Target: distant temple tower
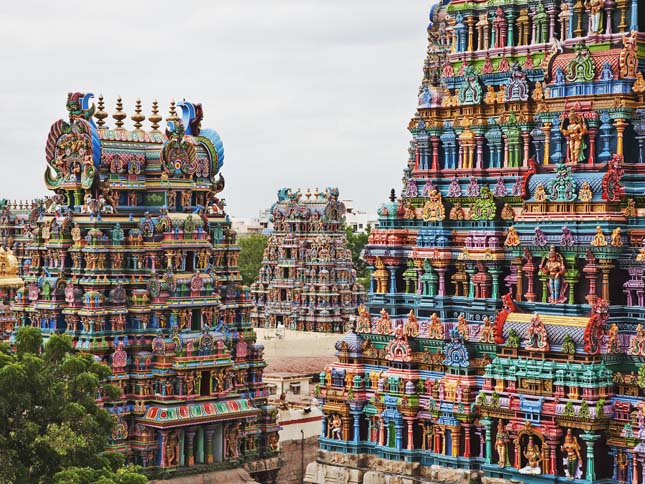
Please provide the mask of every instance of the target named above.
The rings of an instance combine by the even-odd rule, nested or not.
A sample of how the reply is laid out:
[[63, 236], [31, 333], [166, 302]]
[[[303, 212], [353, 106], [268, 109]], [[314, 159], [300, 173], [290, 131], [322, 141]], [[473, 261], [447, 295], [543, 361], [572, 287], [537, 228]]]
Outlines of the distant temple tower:
[[344, 332], [349, 320], [364, 297], [364, 290], [357, 280], [345, 234], [345, 204], [338, 200], [338, 188], [328, 188], [324, 193], [317, 190], [312, 194], [309, 189], [303, 197], [301, 193], [284, 188], [278, 192], [278, 201], [270, 208], [274, 229], [264, 253], [258, 281], [251, 286], [252, 301], [255, 305], [250, 314], [254, 327], [274, 328], [282, 324], [288, 329], [327, 332]]
[[70, 334], [77, 349], [87, 352], [113, 368], [112, 382], [122, 389], [118, 401], [99, 400], [116, 420], [110, 447], [153, 474], [157, 468], [177, 468], [177, 474], [235, 467], [245, 467], [262, 483], [274, 483], [278, 467], [277, 454], [278, 428], [273, 407], [267, 405], [267, 391], [263, 381], [263, 345], [257, 344], [250, 320], [251, 300], [248, 288], [241, 286], [237, 263], [239, 248], [219, 196], [225, 184], [220, 171], [224, 158], [223, 144], [215, 131], [201, 127], [202, 105], [182, 101], [180, 117], [173, 101], [165, 134], [159, 131], [160, 117], [156, 100], [149, 118], [151, 130], [144, 130], [141, 102], [136, 102], [133, 130], [124, 129], [125, 114], [120, 97], [114, 115], [115, 127], [107, 127], [102, 96], [96, 110], [91, 94], [69, 93], [67, 101], [68, 119], [54, 122], [47, 139], [45, 183], [55, 195], [37, 202], [24, 225], [28, 240], [23, 261], [24, 288], [17, 291], [12, 309], [18, 326], [29, 325], [40, 328], [46, 338], [55, 331]]
[[379, 228], [373, 231], [363, 254], [372, 275], [368, 302], [360, 308], [356, 328], [337, 343], [338, 361], [320, 374], [319, 398], [325, 413], [318, 460], [310, 465], [304, 482], [319, 484], [335, 478], [358, 484], [370, 482], [612, 482], [645, 483], [645, 253], [644, 185], [645, 181], [645, 83], [642, 70], [645, 35], [639, 32], [637, 0], [518, 2], [443, 0], [430, 9], [429, 42], [416, 111], [408, 126], [412, 139], [401, 193], [379, 207]]

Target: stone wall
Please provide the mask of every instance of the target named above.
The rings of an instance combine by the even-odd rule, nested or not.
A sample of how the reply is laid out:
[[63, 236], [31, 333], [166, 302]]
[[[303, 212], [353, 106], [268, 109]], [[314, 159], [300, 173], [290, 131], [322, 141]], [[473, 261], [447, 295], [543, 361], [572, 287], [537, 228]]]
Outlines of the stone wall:
[[308, 465], [316, 459], [319, 448], [318, 440], [318, 436], [314, 436], [304, 440], [304, 459], [302, 461], [301, 440], [280, 441], [281, 453], [283, 464], [279, 472], [277, 482], [280, 484], [302, 484], [302, 463], [304, 460], [304, 470], [306, 470]]
[[161, 480], [152, 480], [147, 484], [259, 484], [245, 471], [247, 470], [237, 468], [239, 469], [224, 470], [205, 474], [200, 474]]
[[447, 484], [510, 484], [515, 482], [502, 479], [494, 479], [483, 477], [480, 471], [447, 468], [434, 465], [426, 468], [419, 463], [393, 461], [366, 454], [353, 455], [324, 451], [319, 451], [316, 461], [309, 464], [306, 469], [304, 484], [326, 484], [330, 482], [346, 484], [427, 484], [440, 482]]

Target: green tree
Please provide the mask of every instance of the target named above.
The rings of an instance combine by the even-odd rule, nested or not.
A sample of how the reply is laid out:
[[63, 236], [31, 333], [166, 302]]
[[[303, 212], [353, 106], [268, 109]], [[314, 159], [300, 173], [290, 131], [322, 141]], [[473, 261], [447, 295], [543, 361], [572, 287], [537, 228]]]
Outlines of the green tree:
[[49, 484], [81, 484], [87, 482], [109, 484], [137, 484], [146, 482], [146, 478], [133, 467], [123, 467], [124, 458], [117, 454], [104, 452], [114, 421], [109, 413], [97, 405], [96, 400], [101, 390], [109, 399], [118, 396], [118, 389], [110, 385], [100, 385], [111, 372], [107, 366], [96, 361], [90, 354], [74, 352], [71, 338], [65, 335], [52, 335], [42, 351], [42, 337], [38, 328], [20, 327], [16, 335], [16, 353], [12, 353], [6, 345], [0, 347], [0, 482], [21, 482]]
[[346, 229], [347, 247], [351, 250], [354, 269], [356, 270], [358, 282], [362, 284], [367, 289], [369, 286], [369, 275], [367, 269], [367, 264], [361, 259], [361, 252], [367, 243], [371, 228], [368, 224], [366, 233], [354, 233], [351, 227], [347, 226]]
[[263, 257], [263, 253], [268, 243], [268, 237], [260, 234], [253, 234], [246, 236], [237, 239], [241, 250], [238, 262], [240, 273], [242, 277], [242, 283], [245, 285], [250, 285], [258, 279]]

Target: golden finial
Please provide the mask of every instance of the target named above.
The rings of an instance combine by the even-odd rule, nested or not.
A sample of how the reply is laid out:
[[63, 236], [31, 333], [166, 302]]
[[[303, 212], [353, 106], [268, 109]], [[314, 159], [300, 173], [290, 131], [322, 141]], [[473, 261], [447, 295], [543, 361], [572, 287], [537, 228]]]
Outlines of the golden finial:
[[145, 115], [142, 114], [142, 104], [140, 99], [137, 99], [135, 105], [135, 114], [131, 116], [131, 118], [134, 122], [134, 126], [136, 130], [140, 130], [142, 126], [142, 122], [146, 119]]
[[318, 189], [318, 187], [316, 187], [314, 192], [314, 196], [317, 198], [318, 198], [320, 193]]
[[180, 119], [176, 112], [175, 102], [173, 98], [170, 103], [169, 114], [169, 115], [166, 119], [166, 121], [170, 122], [171, 121], [179, 121]]
[[155, 99], [152, 104], [152, 114], [148, 118], [151, 123], [151, 125], [153, 132], [158, 132], [159, 124], [162, 120], [162, 116], [159, 115], [158, 108], [158, 101]]
[[117, 130], [118, 129], [123, 129], [123, 120], [128, 116], [123, 111], [122, 97], [121, 99], [120, 95], [117, 99], [116, 104], [116, 111], [112, 116], [116, 121]]
[[307, 190], [305, 194], [305, 197], [309, 200], [312, 194], [311, 193], [310, 188], [307, 188]]
[[97, 118], [97, 124], [100, 129], [104, 126], [105, 122], [104, 120], [108, 117], [108, 113], [104, 110], [104, 100], [102, 94], [100, 94], [98, 98], [98, 110], [95, 114], [95, 118]]

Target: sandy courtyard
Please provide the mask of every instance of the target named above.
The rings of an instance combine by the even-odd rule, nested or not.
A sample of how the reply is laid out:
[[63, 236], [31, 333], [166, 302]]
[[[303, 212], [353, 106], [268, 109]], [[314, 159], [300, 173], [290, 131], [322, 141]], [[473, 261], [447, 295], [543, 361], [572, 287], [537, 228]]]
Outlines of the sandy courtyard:
[[330, 333], [304, 332], [284, 329], [284, 338], [280, 339], [275, 337], [276, 329], [255, 328], [258, 343], [264, 344], [265, 350], [264, 355], [268, 365], [266, 372], [303, 372], [307, 373], [323, 371], [325, 365], [336, 360], [334, 344], [343, 336], [340, 334]]

